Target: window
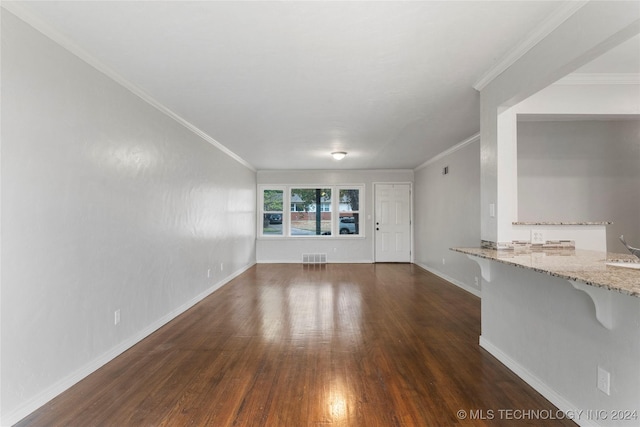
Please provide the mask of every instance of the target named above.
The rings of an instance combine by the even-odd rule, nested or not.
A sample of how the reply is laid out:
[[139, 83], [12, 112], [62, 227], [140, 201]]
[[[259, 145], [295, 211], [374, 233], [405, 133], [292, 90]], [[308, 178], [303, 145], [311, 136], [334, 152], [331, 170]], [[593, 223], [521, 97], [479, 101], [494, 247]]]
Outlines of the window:
[[263, 235], [283, 235], [283, 207], [284, 205], [283, 200], [284, 190], [266, 189], [262, 193], [262, 211]]
[[360, 235], [360, 188], [341, 188], [339, 191], [339, 233], [343, 235], [346, 234], [351, 234]]
[[260, 186], [258, 193], [261, 199], [258, 204], [261, 208], [259, 214], [262, 230], [258, 234], [263, 237], [288, 237], [292, 238], [309, 237], [317, 238], [348, 237], [360, 237], [364, 236], [361, 218], [364, 218], [362, 199], [364, 186], [326, 186], [320, 187], [284, 186]]
[[325, 188], [292, 188], [290, 192], [291, 204], [296, 206], [296, 211], [291, 212], [290, 225], [290, 236], [311, 235], [331, 235], [331, 189]]

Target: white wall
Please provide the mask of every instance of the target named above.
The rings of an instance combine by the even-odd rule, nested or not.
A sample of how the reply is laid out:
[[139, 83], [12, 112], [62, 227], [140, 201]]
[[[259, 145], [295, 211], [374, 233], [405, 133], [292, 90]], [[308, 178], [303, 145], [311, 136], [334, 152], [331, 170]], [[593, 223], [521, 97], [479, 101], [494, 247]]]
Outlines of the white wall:
[[[2, 425], [11, 424], [94, 370], [255, 262], [255, 173], [188, 130], [9, 13], [2, 11], [2, 117], [1, 176], [2, 229], [1, 276], [1, 393]], [[121, 324], [114, 326], [114, 310], [121, 309]]]
[[613, 221], [612, 225], [607, 226], [607, 249], [613, 252], [627, 252], [617, 238], [623, 233], [628, 241], [640, 243], [640, 120], [605, 121], [601, 120], [584, 121], [518, 122], [518, 220], [523, 221]]
[[[482, 319], [481, 345], [509, 367], [559, 408], [575, 416], [574, 420], [581, 426], [638, 426], [638, 419], [623, 421], [613, 419], [616, 411], [640, 412], [640, 327], [640, 299], [608, 290], [612, 315], [613, 329], [607, 329], [597, 321], [594, 301], [585, 293], [574, 289], [568, 281], [538, 272], [491, 261], [491, 282], [483, 284], [481, 313]], [[599, 366], [610, 373], [610, 396], [596, 388], [597, 370]], [[587, 414], [589, 410], [607, 415], [598, 419]]]
[[[454, 151], [435, 160], [416, 170], [415, 175], [415, 263], [477, 295], [480, 295], [480, 286], [475, 284], [475, 277], [480, 277], [479, 266], [465, 255], [448, 250], [453, 247], [477, 247], [480, 243], [480, 145], [479, 138], [475, 138], [469, 143]], [[445, 166], [449, 166], [449, 174], [443, 175], [442, 170]]]
[[374, 261], [373, 207], [374, 200], [373, 193], [374, 183], [390, 183], [394, 182], [413, 183], [413, 170], [334, 170], [326, 171], [322, 170], [300, 171], [291, 170], [289, 171], [258, 171], [257, 178], [259, 184], [286, 185], [338, 185], [345, 184], [356, 185], [361, 184], [365, 185], [364, 200], [364, 217], [361, 216], [361, 228], [364, 232], [364, 237], [306, 238], [259, 238], [256, 244], [256, 258], [259, 263], [277, 262], [296, 263], [301, 262], [303, 253], [326, 253], [328, 262], [346, 262], [369, 263]]
[[[638, 34], [638, 23], [640, 19], [640, 9], [635, 2], [608, 2], [592, 1], [585, 4], [556, 28], [545, 38], [521, 56], [508, 68], [481, 90], [481, 231], [482, 239], [495, 242], [511, 242], [511, 225], [517, 195], [505, 180], [515, 177], [511, 173], [515, 140], [511, 140], [510, 129], [503, 130], [499, 128], [499, 117], [504, 111], [529, 97], [623, 42]], [[496, 217], [490, 217], [489, 204], [496, 204]]]
[[[637, 383], [629, 383], [628, 378], [638, 378], [637, 358], [638, 350], [638, 300], [629, 298], [619, 304], [629, 323], [614, 332], [598, 330], [597, 321], [585, 322], [584, 310], [590, 302], [585, 295], [574, 291], [561, 298], [546, 291], [557, 279], [538, 273], [512, 268], [512, 275], [483, 284], [482, 301], [482, 346], [520, 374], [546, 397], [558, 405], [566, 403], [578, 408], [615, 408], [636, 409], [639, 396]], [[640, 9], [635, 2], [606, 2], [592, 1], [586, 3], [481, 90], [481, 239], [496, 242], [511, 242], [513, 213], [517, 211], [517, 191], [507, 179], [518, 177], [513, 168], [516, 139], [514, 121], [501, 128], [501, 116], [514, 114], [507, 110], [621, 43], [638, 34], [640, 19]], [[596, 362], [606, 363], [611, 360], [622, 387], [604, 400], [595, 389]], [[491, 217], [489, 207], [496, 202], [496, 217]], [[548, 304], [544, 295], [552, 295], [552, 304]], [[562, 343], [572, 343], [575, 336], [575, 349]], [[595, 425], [591, 420], [580, 425]], [[492, 262], [499, 269], [508, 268]], [[590, 381], [589, 389], [581, 388]], [[536, 299], [528, 298], [534, 292]]]
[[592, 84], [570, 84], [571, 78], [563, 79], [541, 90], [515, 106], [514, 110], [519, 114], [568, 115], [636, 115], [640, 114], [640, 84], [616, 84], [613, 75], [609, 83], [605, 80], [592, 82]]

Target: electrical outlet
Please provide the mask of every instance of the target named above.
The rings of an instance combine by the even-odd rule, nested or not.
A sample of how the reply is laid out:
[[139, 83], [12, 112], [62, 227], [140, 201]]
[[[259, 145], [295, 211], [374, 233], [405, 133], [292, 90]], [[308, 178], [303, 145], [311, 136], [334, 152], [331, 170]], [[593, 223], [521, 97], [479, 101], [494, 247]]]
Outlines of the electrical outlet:
[[445, 265], [446, 261], [445, 263], [445, 258], [442, 258], [442, 264]]
[[476, 275], [474, 278], [474, 282], [476, 287], [479, 287], [479, 279]]
[[489, 213], [490, 217], [494, 218], [496, 215], [495, 204], [493, 203], [492, 202], [489, 206]]
[[543, 231], [539, 230], [531, 230], [531, 244], [542, 244], [546, 243], [546, 240], [545, 240]]
[[224, 267], [224, 265], [221, 261], [220, 266], [220, 271], [223, 271]]
[[211, 276], [211, 269], [208, 269], [207, 272], [207, 278], [210, 278]]
[[607, 395], [610, 395], [610, 373], [602, 368], [598, 366], [597, 371], [597, 388], [601, 391]]
[[121, 314], [120, 309], [116, 309], [114, 313], [114, 325], [118, 325], [120, 322], [121, 318]]

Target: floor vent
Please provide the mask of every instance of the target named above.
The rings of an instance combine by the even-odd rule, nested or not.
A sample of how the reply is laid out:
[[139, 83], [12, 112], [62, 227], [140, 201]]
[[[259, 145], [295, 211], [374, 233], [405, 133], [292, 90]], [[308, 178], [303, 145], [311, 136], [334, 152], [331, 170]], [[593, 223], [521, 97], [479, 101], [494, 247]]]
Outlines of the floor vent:
[[326, 264], [327, 262], [327, 254], [302, 254], [302, 263], [305, 264]]

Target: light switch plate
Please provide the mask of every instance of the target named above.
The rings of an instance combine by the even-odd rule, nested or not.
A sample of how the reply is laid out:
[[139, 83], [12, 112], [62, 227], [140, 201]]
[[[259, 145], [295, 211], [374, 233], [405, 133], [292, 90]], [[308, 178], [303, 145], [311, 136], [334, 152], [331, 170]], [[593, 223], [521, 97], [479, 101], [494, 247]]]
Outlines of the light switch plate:
[[610, 395], [610, 373], [602, 368], [598, 366], [597, 371], [597, 388], [605, 394]]

